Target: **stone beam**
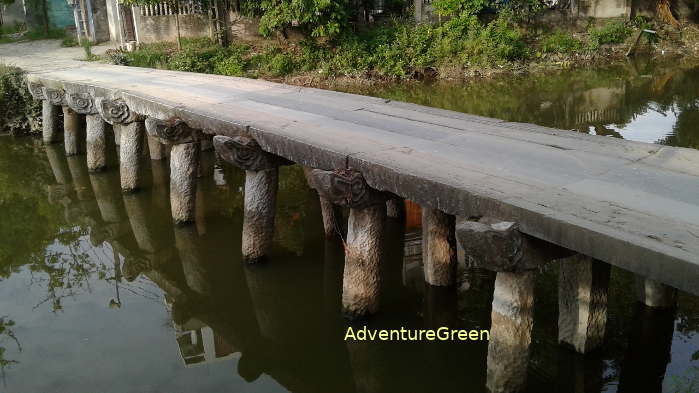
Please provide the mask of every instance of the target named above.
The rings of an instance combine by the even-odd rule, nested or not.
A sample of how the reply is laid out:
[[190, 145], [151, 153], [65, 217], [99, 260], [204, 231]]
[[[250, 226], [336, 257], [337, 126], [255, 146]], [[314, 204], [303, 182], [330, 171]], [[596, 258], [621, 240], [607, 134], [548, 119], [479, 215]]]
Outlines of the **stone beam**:
[[274, 232], [274, 224], [278, 183], [278, 166], [292, 164], [289, 161], [264, 151], [254, 139], [244, 136], [233, 137], [217, 136], [213, 138], [213, 144], [216, 151], [223, 160], [246, 171], [246, 176], [244, 200], [244, 214], [242, 248], [243, 259], [251, 264], [268, 256], [271, 251]]
[[361, 173], [350, 169], [343, 169], [332, 171], [316, 170], [310, 172], [313, 182], [319, 194], [333, 204], [350, 207], [350, 212], [345, 250], [345, 263], [342, 299], [344, 314], [351, 318], [366, 316], [377, 312], [379, 307], [380, 278], [379, 267], [386, 214], [386, 201], [390, 195], [369, 187]]

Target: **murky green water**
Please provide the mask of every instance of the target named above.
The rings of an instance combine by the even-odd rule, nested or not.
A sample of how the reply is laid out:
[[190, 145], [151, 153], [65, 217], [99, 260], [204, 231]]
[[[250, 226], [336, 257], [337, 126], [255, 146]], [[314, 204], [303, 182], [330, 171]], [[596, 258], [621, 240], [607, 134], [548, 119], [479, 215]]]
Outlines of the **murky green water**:
[[[147, 177], [152, 180], [145, 190], [134, 195], [121, 195], [117, 171], [88, 175], [84, 156], [66, 158], [61, 145], [45, 148], [37, 140], [0, 138], [0, 393], [160, 392], [485, 392], [487, 343], [391, 342], [343, 342], [347, 322], [339, 315], [343, 251], [339, 241], [324, 241], [317, 197], [306, 186], [300, 167], [282, 168], [274, 255], [268, 264], [244, 267], [240, 257], [244, 174], [229, 167], [217, 167], [214, 176], [200, 181], [196, 226], [174, 227], [170, 221], [166, 165], [148, 162]], [[387, 87], [371, 94], [484, 115], [652, 142], [699, 148], [699, 68], [681, 69], [646, 65], [479, 82], [465, 86], [442, 84]], [[527, 392], [687, 392], [699, 390], [699, 298], [681, 293], [677, 312], [652, 312], [634, 304], [632, 275], [613, 269], [606, 345], [599, 353], [583, 358], [557, 346], [557, 273], [554, 265], [538, 279], [534, 334]], [[399, 221], [389, 221], [383, 266], [382, 312], [367, 322], [370, 327], [391, 328], [459, 327], [488, 328], [494, 276], [485, 272], [462, 274], [458, 288], [442, 291], [424, 287], [420, 263], [419, 234]]]

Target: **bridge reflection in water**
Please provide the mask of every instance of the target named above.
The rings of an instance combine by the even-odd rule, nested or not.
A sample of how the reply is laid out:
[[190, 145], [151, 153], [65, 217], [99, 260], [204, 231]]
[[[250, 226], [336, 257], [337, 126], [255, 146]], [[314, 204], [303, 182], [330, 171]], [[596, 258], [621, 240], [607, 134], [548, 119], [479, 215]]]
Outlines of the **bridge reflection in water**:
[[[150, 173], [143, 192], [122, 195], [117, 172], [88, 173], [84, 158], [64, 157], [62, 146], [46, 145], [46, 154], [56, 181], [48, 187], [50, 201], [63, 205], [67, 222], [88, 226], [90, 240], [94, 246], [107, 245], [114, 250], [116, 292], [113, 306], [120, 307], [119, 286], [145, 276], [164, 292], [164, 306], [170, 311], [176, 339], [184, 367], [204, 366], [211, 362], [236, 358], [238, 375], [251, 382], [266, 373], [290, 391], [323, 392], [453, 391], [456, 386], [468, 387], [471, 392], [486, 391], [488, 342], [367, 342], [343, 340], [347, 327], [392, 328], [489, 328], [495, 274], [477, 269], [466, 269], [461, 254], [458, 285], [444, 288], [424, 284], [418, 207], [408, 202], [405, 216], [388, 220], [381, 268], [383, 313], [364, 321], [346, 322], [340, 314], [344, 252], [341, 240], [324, 238], [321, 211], [316, 193], [306, 186], [302, 170], [295, 166], [282, 169], [278, 210], [272, 263], [244, 264], [241, 255], [241, 238], [244, 172], [218, 165], [213, 176], [201, 177], [197, 187], [196, 225], [173, 225], [170, 216], [167, 161], [150, 161], [144, 155], [142, 170]], [[535, 334], [526, 390], [534, 392], [598, 392], [618, 378], [620, 392], [660, 392], [671, 348], [675, 311], [655, 311], [639, 304], [630, 334], [617, 336], [628, 340], [627, 350], [583, 357], [565, 348], [554, 348], [556, 334], [543, 329]], [[555, 328], [555, 316], [537, 315], [537, 324]], [[540, 289], [555, 299], [555, 284]], [[204, 153], [212, 163], [216, 159], [211, 151]], [[616, 361], [606, 364], [604, 359], [611, 356]]]

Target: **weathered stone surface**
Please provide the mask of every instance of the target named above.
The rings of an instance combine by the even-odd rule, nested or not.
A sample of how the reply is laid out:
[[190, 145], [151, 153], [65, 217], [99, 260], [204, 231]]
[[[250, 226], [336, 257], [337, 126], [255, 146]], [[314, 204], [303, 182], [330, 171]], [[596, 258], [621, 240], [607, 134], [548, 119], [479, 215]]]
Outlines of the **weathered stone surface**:
[[499, 272], [511, 272], [535, 269], [544, 264], [556, 259], [570, 256], [573, 252], [521, 233], [516, 222], [502, 221], [486, 217], [476, 221], [463, 221], [456, 226], [456, 237], [465, 251], [469, 264], [473, 267], [478, 267]]
[[106, 168], [107, 164], [107, 145], [106, 124], [99, 114], [89, 114], [85, 116], [86, 120], [86, 140], [87, 162], [88, 170], [92, 172], [100, 171]]
[[161, 120], [150, 117], [146, 119], [146, 128], [150, 136], [158, 138], [162, 144], [173, 145], [177, 144], [199, 142], [201, 138], [201, 132], [188, 126], [188, 124], [179, 118], [173, 118], [166, 120]]
[[351, 169], [341, 169], [329, 171], [314, 169], [311, 173], [314, 185], [319, 194], [334, 204], [342, 206], [347, 206], [351, 208], [361, 208], [377, 204], [384, 204], [384, 212], [385, 210], [385, 202], [390, 196], [387, 194], [374, 189], [368, 186], [361, 173]]
[[350, 318], [355, 318], [377, 313], [379, 306], [380, 280], [379, 267], [382, 245], [382, 240], [386, 215], [386, 208], [384, 203], [374, 203], [362, 208], [352, 208], [350, 212], [345, 253], [345, 268], [343, 278], [343, 291], [342, 295], [343, 313]]
[[422, 224], [423, 258], [425, 281], [431, 285], [440, 286], [448, 286], [455, 283], [457, 260], [455, 232], [455, 217], [436, 209], [422, 208]]
[[288, 165], [292, 163], [287, 160], [263, 151], [259, 145], [254, 139], [244, 136], [231, 137], [221, 136], [215, 136], [213, 140], [214, 147], [216, 151], [222, 159], [231, 164], [247, 171], [258, 171], [275, 168], [281, 165]]
[[65, 97], [65, 93], [63, 90], [44, 87], [43, 89], [43, 93], [47, 100], [54, 105], [59, 105], [61, 106], [66, 105]]
[[79, 114], [85, 115], [89, 115], [98, 114], [98, 111], [95, 105], [93, 97], [87, 93], [67, 93], [66, 96], [66, 101], [68, 106], [74, 111]]
[[278, 168], [274, 168], [257, 171], [246, 171], [244, 213], [242, 240], [242, 249], [243, 259], [250, 263], [256, 263], [271, 253], [274, 231], [274, 223], [276, 211], [276, 202], [278, 183]]
[[171, 152], [170, 163], [171, 170], [170, 179], [170, 198], [173, 220], [178, 224], [195, 221], [195, 210], [197, 179], [197, 172], [200, 150], [198, 143], [183, 143], [174, 145]]
[[41, 84], [29, 81], [27, 81], [27, 86], [30, 93], [35, 100], [46, 100], [46, 97], [43, 90], [43, 86]]
[[67, 156], [76, 155], [82, 153], [81, 149], [82, 141], [83, 124], [81, 124], [81, 116], [67, 106], [63, 106], [63, 113], [64, 135], [65, 151]]
[[401, 218], [405, 216], [405, 206], [403, 198], [391, 198], [386, 202], [387, 208], [387, 218], [397, 219]]
[[578, 353], [585, 354], [602, 346], [604, 340], [607, 318], [607, 307], [608, 287], [610, 275], [610, 265], [592, 258], [578, 254], [572, 257], [560, 260], [559, 279], [559, 316], [558, 320], [559, 334], [558, 341], [572, 346]]
[[114, 127], [120, 129], [121, 142], [119, 147], [120, 155], [120, 175], [122, 192], [133, 192], [137, 190], [142, 186], [141, 171], [141, 158], [144, 141], [144, 126], [143, 122], [137, 121], [123, 125], [118, 124]]
[[676, 289], [654, 280], [645, 278], [640, 276], [636, 276], [636, 289], [638, 301], [647, 306], [648, 307], [660, 309], [668, 309], [673, 308], [676, 306], [678, 294]]
[[99, 113], [107, 123], [114, 125], [126, 125], [136, 121], [143, 120], [142, 116], [132, 111], [125, 101], [120, 99], [115, 100], [111, 100], [101, 97], [97, 97], [94, 103]]
[[47, 144], [59, 142], [63, 136], [63, 132], [60, 126], [59, 112], [62, 107], [54, 105], [49, 100], [42, 100], [42, 117], [43, 125], [42, 138], [44, 143]]
[[487, 381], [486, 385], [490, 393], [511, 393], [521, 391], [526, 383], [533, 318], [535, 272], [499, 272], [496, 277], [491, 318], [490, 342], [488, 347], [487, 366]]
[[339, 225], [339, 219], [341, 219], [341, 213], [336, 205], [335, 205], [326, 198], [322, 197], [319, 197], [319, 201], [321, 209], [322, 218], [323, 222], [324, 234], [326, 238], [330, 238], [341, 234], [341, 229]]

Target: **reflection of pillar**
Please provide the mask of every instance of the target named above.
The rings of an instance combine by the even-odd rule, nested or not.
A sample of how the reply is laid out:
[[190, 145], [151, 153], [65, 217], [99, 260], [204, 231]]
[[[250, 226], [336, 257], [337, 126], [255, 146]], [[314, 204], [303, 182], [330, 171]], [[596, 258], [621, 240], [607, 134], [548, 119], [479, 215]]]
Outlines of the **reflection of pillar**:
[[348, 206], [350, 211], [345, 249], [345, 266], [343, 282], [343, 311], [346, 316], [353, 318], [375, 313], [379, 307], [380, 276], [379, 265], [382, 251], [381, 246], [386, 216], [386, 203], [387, 195], [368, 186], [360, 172], [349, 170], [340, 170], [332, 171], [312, 170], [311, 175], [313, 184], [320, 195], [334, 204]]
[[267, 256], [271, 252], [274, 233], [274, 223], [276, 211], [276, 201], [278, 185], [278, 165], [290, 164], [286, 160], [263, 151], [255, 140], [247, 137], [235, 137], [215, 136], [214, 141], [215, 150], [225, 161], [246, 171], [244, 202], [244, 217], [242, 239], [242, 250], [243, 258], [248, 262], [254, 263]]
[[[356, 393], [378, 393], [386, 391], [385, 381], [390, 380], [382, 372], [390, 362], [386, 357], [382, 355], [386, 352], [387, 348], [383, 345], [377, 342], [348, 340], [346, 344]], [[354, 326], [355, 330], [362, 328], [359, 326]]]
[[66, 161], [61, 147], [49, 145], [48, 144], [45, 148], [48, 160], [55, 179], [57, 183], [63, 185], [71, 183], [70, 177], [70, 173], [68, 169]]
[[68, 156], [67, 160], [73, 182], [74, 189], [79, 200], [83, 201], [87, 200], [91, 200], [93, 196], [92, 189], [84, 159], [82, 157]]
[[607, 317], [607, 297], [610, 274], [610, 265], [583, 255], [577, 255], [560, 261], [559, 280], [559, 343], [565, 343], [573, 346], [577, 352], [584, 354], [601, 346], [604, 339]]
[[523, 234], [519, 231], [517, 223], [497, 220], [485, 217], [477, 221], [465, 221], [456, 226], [457, 237], [467, 256], [475, 267], [481, 267], [497, 272], [492, 304], [490, 342], [488, 348], [487, 375], [487, 387], [492, 393], [520, 391], [525, 386], [533, 320], [535, 269], [551, 260], [570, 255], [569, 251]]
[[585, 393], [598, 393], [604, 390], [604, 380], [605, 364], [603, 358], [596, 356], [580, 356], [573, 352], [562, 348], [558, 353], [557, 365], [558, 365], [557, 388], [557, 392]]
[[124, 203], [131, 227], [137, 243], [140, 249], [149, 253], [153, 253], [157, 251], [154, 231], [151, 225], [152, 221], [149, 219], [147, 202], [143, 195], [135, 194], [124, 195], [123, 199]]
[[650, 393], [661, 393], [663, 390], [662, 386], [667, 366], [671, 359], [671, 351], [674, 327], [675, 313], [673, 309], [664, 309], [645, 307], [639, 304], [635, 310], [625, 357], [621, 370], [618, 392], [623, 393], [639, 392]]
[[437, 329], [441, 327], [453, 327], [457, 320], [457, 314], [458, 308], [456, 286], [443, 287], [426, 284], [424, 298], [423, 310], [424, 325], [426, 329]]
[[197, 181], [197, 173], [199, 165], [200, 151], [199, 143], [201, 132], [190, 128], [183, 120], [175, 118], [165, 121], [149, 117], [146, 121], [146, 128], [150, 136], [158, 138], [160, 142], [171, 146], [170, 159], [170, 200], [172, 219], [178, 224], [195, 221], [195, 208]]
[[455, 234], [454, 233], [455, 217], [436, 209], [422, 208], [422, 214], [423, 244], [423, 259], [425, 278], [426, 282], [431, 285], [440, 286], [448, 286], [454, 284], [455, 281], [457, 262]]
[[103, 220], [108, 223], [117, 223], [123, 220], [122, 207], [122, 199], [119, 193], [119, 187], [114, 176], [107, 173], [92, 173], [89, 177], [96, 200]]
[[636, 276], [636, 290], [638, 301], [649, 307], [661, 309], [665, 308], [665, 309], [675, 307], [677, 300], [677, 291], [676, 289], [651, 279], [645, 278], [640, 276]]
[[200, 248], [200, 240], [195, 227], [190, 224], [185, 226], [178, 226], [174, 228], [175, 234], [175, 241], [182, 265], [183, 272], [188, 286], [200, 295], [212, 294], [212, 283], [210, 277], [207, 276], [206, 261], [203, 260]]
[[170, 211], [169, 200], [169, 170], [167, 162], [162, 160], [151, 161], [152, 183], [152, 195], [154, 206], [164, 210]]

